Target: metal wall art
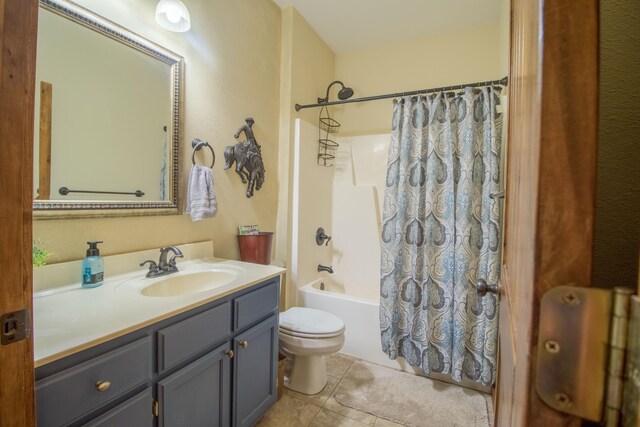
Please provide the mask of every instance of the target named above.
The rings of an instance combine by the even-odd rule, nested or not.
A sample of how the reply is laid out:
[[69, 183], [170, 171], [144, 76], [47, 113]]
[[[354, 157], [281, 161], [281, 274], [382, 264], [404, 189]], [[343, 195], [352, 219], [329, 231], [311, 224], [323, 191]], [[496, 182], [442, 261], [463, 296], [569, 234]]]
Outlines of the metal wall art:
[[236, 165], [236, 172], [240, 177], [243, 183], [248, 183], [246, 195], [248, 198], [252, 197], [255, 189], [259, 191], [264, 182], [264, 176], [265, 172], [261, 154], [260, 144], [258, 145], [252, 130], [254, 119], [250, 117], [245, 119], [246, 124], [240, 127], [234, 135], [235, 139], [239, 138], [241, 133], [245, 133], [246, 140], [239, 142], [234, 145], [226, 147], [224, 152], [225, 162], [225, 170], [230, 169], [235, 161]]

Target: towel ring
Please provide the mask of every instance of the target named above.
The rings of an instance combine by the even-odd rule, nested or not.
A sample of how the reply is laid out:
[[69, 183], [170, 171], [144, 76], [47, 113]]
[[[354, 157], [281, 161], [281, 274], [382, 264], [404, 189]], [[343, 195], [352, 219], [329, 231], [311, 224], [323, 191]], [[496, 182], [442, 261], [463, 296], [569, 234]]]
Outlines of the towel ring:
[[192, 161], [193, 165], [196, 165], [195, 156], [196, 151], [198, 151], [203, 147], [207, 147], [210, 149], [213, 159], [210, 167], [212, 170], [215, 164], [215, 153], [212, 147], [207, 141], [203, 141], [197, 138], [192, 141], [193, 152], [192, 150]]

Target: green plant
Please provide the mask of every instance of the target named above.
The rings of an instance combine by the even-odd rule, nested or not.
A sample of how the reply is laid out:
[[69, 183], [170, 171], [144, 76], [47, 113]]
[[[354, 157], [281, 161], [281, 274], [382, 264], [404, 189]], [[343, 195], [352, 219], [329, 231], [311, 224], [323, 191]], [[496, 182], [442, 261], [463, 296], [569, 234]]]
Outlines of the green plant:
[[38, 240], [34, 240], [32, 250], [32, 263], [33, 267], [39, 267], [44, 266], [49, 258], [52, 254], [52, 253], [43, 248], [43, 243]]

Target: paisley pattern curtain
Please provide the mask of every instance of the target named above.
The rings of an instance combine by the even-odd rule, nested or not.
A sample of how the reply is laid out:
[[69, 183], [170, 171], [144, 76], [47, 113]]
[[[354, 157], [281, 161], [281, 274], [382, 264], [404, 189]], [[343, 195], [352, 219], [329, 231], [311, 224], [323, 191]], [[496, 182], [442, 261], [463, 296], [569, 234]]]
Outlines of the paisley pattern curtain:
[[489, 285], [497, 284], [500, 274], [501, 248], [501, 200], [491, 198], [490, 194], [499, 192], [501, 155], [502, 115], [496, 108], [499, 103], [500, 87], [466, 88], [463, 93], [439, 93], [401, 99], [394, 104], [391, 144], [389, 150], [383, 218], [381, 264], [381, 296], [380, 315], [382, 346], [391, 359], [401, 356], [424, 372], [450, 373], [456, 382], [466, 378], [488, 386], [494, 382], [497, 352], [497, 298], [492, 293], [480, 298], [475, 289], [475, 280], [483, 278]]

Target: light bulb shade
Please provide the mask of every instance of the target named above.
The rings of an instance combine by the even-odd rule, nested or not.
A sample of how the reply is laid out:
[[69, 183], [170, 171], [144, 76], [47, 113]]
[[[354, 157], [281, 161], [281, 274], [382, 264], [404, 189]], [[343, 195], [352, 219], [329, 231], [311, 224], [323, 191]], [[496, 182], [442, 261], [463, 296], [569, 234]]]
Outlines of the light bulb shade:
[[187, 8], [181, 0], [160, 0], [156, 8], [155, 15], [156, 22], [165, 29], [175, 32], [187, 32], [190, 28], [190, 16]]

